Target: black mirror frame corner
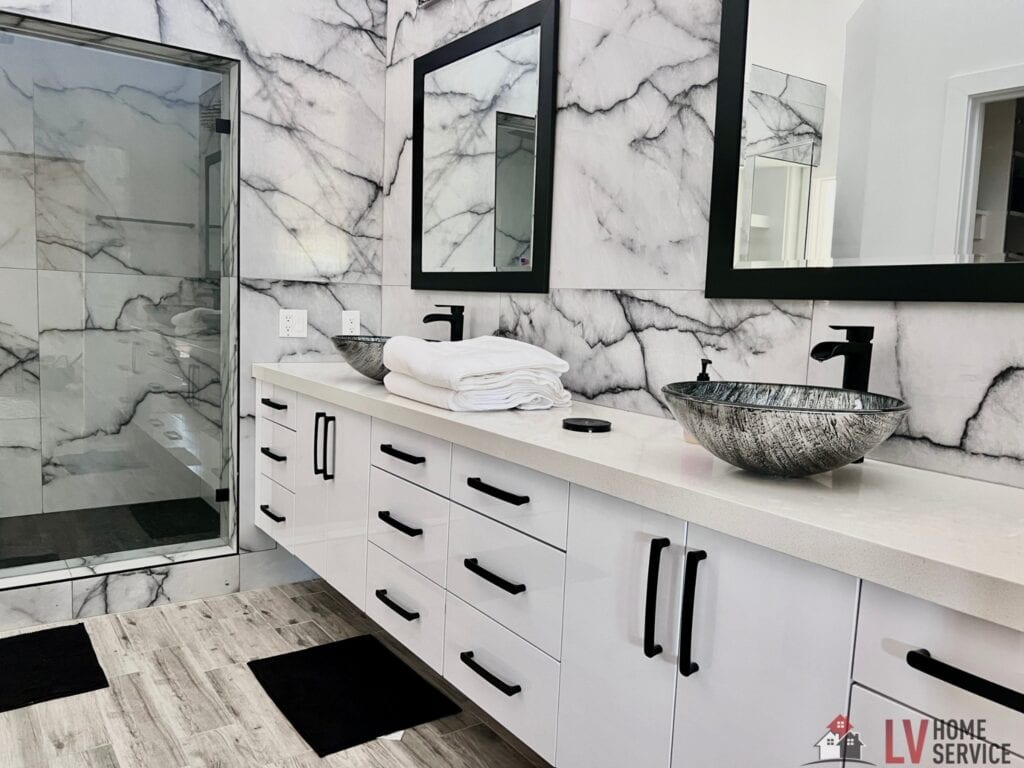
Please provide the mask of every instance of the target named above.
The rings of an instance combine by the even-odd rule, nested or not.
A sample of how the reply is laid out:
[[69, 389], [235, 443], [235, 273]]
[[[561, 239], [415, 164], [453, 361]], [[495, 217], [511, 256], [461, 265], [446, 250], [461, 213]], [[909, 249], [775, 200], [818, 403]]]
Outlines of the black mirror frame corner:
[[748, 28], [749, 0], [723, 0], [713, 166], [705, 296], [718, 299], [808, 299], [970, 302], [1024, 302], [1024, 264], [995, 264], [897, 265], [891, 266], [734, 269], [734, 256]]
[[[541, 0], [424, 55], [414, 60], [414, 77], [412, 159], [412, 216], [411, 289], [418, 290], [471, 291], [513, 293], [547, 293], [549, 289], [555, 134], [557, 105], [559, 0]], [[424, 87], [426, 74], [539, 26], [540, 46], [534, 212], [533, 261], [531, 272], [424, 272], [422, 268], [423, 182]]]

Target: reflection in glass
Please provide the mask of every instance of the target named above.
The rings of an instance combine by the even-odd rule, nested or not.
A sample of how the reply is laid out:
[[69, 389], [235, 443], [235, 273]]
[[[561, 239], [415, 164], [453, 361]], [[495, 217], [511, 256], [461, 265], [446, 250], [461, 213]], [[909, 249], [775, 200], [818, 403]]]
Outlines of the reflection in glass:
[[494, 266], [497, 271], [531, 270], [533, 224], [533, 207], [532, 202], [535, 179], [536, 118], [497, 112], [495, 163], [495, 217]]
[[972, 251], [975, 263], [1024, 262], [1024, 97], [987, 102], [983, 107], [980, 135], [981, 146], [972, 241]]

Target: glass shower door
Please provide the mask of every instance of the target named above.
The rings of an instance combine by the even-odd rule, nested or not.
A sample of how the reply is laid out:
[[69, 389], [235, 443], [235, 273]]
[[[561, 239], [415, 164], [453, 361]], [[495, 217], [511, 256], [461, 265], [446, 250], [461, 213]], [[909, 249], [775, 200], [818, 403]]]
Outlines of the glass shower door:
[[172, 558], [232, 542], [231, 506], [218, 491], [230, 486], [234, 433], [229, 416], [233, 402], [233, 243], [220, 235], [233, 213], [222, 202], [233, 199], [228, 175], [230, 80], [225, 69], [211, 69], [0, 30], [0, 579], [65, 572], [157, 557]]

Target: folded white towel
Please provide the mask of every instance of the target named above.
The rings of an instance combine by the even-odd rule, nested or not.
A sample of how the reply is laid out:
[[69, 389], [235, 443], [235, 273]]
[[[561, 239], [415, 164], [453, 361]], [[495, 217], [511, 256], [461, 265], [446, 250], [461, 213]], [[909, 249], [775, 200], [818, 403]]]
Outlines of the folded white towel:
[[411, 337], [397, 336], [389, 340], [384, 347], [383, 362], [391, 371], [404, 374], [432, 386], [452, 390], [461, 390], [470, 387], [502, 382], [505, 375], [511, 372], [530, 371], [558, 376], [569, 369], [568, 363], [547, 351], [526, 343], [502, 337], [486, 336], [458, 342], [429, 342]]
[[394, 394], [448, 410], [461, 412], [506, 410], [513, 409], [534, 410], [568, 406], [572, 400], [570, 394], [564, 390], [557, 375], [526, 372], [508, 375], [504, 384], [481, 385], [470, 389], [456, 390], [433, 386], [401, 373], [392, 371], [384, 379], [385, 389]]

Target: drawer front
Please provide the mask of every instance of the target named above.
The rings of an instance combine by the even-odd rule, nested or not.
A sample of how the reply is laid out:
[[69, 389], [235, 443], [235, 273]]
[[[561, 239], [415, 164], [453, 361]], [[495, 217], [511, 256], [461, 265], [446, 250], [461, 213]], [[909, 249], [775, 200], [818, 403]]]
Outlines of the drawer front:
[[[560, 657], [565, 574], [565, 553], [456, 504], [451, 505], [447, 589], [556, 659]], [[500, 583], [496, 585], [492, 580], [495, 576]]]
[[387, 422], [374, 419], [372, 425], [371, 462], [376, 466], [444, 496], [449, 496], [451, 461], [451, 443]]
[[[947, 665], [1024, 694], [1024, 634], [866, 582], [862, 590], [853, 680], [912, 707], [941, 719], [983, 719], [987, 722], [984, 738], [997, 742], [1009, 742], [1015, 751], [1023, 750], [1024, 714], [965, 690], [947, 679], [949, 670], [936, 666], [936, 662]], [[932, 660], [914, 653], [912, 663], [926, 667], [922, 670], [908, 664], [908, 654], [921, 649], [929, 651]]]
[[296, 433], [273, 422], [261, 418], [257, 420], [256, 441], [256, 459], [260, 474], [267, 476], [291, 491], [295, 491], [295, 468], [298, 458], [295, 448]]
[[559, 663], [452, 595], [448, 593], [444, 655], [444, 677], [548, 762], [554, 765], [559, 681]]
[[445, 617], [445, 594], [443, 589], [371, 543], [368, 547], [367, 572], [366, 611], [369, 616], [437, 672], [442, 672]]
[[296, 429], [297, 405], [297, 395], [294, 391], [262, 381], [257, 381], [257, 415], [292, 430]]
[[448, 542], [449, 500], [374, 467], [370, 475], [370, 500], [368, 512], [368, 527], [370, 541], [438, 584], [444, 587]]
[[[255, 518], [255, 525], [273, 538], [284, 547], [290, 546], [290, 532], [294, 523], [294, 494], [276, 483], [265, 475], [257, 475]], [[277, 521], [275, 517], [285, 518]]]
[[451, 499], [564, 550], [567, 536], [569, 485], [566, 481], [455, 445], [452, 458]]

